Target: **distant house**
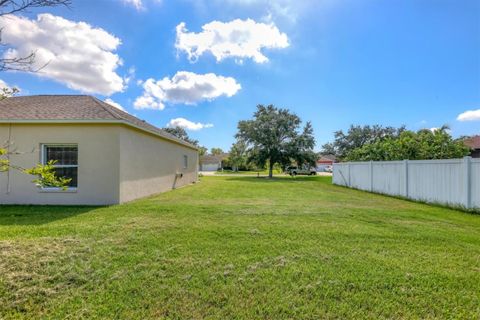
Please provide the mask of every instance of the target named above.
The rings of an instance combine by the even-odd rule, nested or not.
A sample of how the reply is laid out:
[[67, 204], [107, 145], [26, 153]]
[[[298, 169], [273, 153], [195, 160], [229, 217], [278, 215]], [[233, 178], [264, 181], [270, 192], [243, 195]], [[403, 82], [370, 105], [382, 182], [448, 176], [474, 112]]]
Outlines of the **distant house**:
[[323, 155], [317, 160], [316, 165], [316, 171], [319, 172], [323, 172], [329, 166], [334, 165], [332, 164], [338, 161], [334, 155]]
[[72, 179], [67, 189], [55, 188], [40, 188], [31, 182], [33, 177], [15, 170], [0, 173], [0, 204], [49, 204], [72, 205], [103, 205], [118, 204], [165, 191], [197, 181], [198, 173], [198, 151], [196, 147], [165, 132], [154, 126], [93, 97], [81, 95], [63, 96], [29, 96], [8, 98], [0, 101], [0, 146], [4, 144], [12, 151], [19, 151], [9, 156], [12, 163], [23, 168], [32, 167], [39, 163], [45, 164], [51, 160], [56, 161], [55, 170], [57, 175]]
[[223, 162], [227, 157], [228, 159], [228, 154], [226, 153], [222, 153], [224, 154], [216, 155], [205, 155], [200, 157], [199, 166], [200, 171], [217, 171], [223, 169]]
[[471, 137], [464, 140], [464, 144], [472, 149], [470, 156], [474, 158], [480, 158], [480, 135], [476, 135], [476, 136]]
[[222, 160], [217, 156], [211, 155], [203, 155], [205, 156], [200, 156], [200, 171], [216, 171], [220, 169], [221, 169]]

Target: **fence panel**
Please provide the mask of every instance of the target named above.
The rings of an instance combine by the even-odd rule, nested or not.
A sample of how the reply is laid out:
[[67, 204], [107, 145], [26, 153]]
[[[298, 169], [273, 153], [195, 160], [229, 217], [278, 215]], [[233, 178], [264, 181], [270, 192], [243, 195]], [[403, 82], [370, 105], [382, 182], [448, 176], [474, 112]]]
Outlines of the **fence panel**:
[[345, 186], [349, 186], [348, 178], [349, 174], [348, 166], [347, 164], [339, 163], [340, 164], [335, 164], [333, 167], [333, 183], [339, 185]]
[[465, 186], [464, 179], [463, 160], [456, 160], [436, 161], [410, 161], [408, 171], [409, 178], [408, 185], [408, 197], [412, 199], [435, 203], [441, 203], [449, 205], [463, 205], [463, 197], [467, 191]]
[[358, 162], [350, 164], [350, 186], [357, 189], [366, 190], [370, 190], [370, 162]]
[[462, 159], [403, 161], [357, 162], [334, 164], [333, 173], [333, 183], [353, 188], [396, 196], [403, 196], [411, 199], [454, 206], [461, 206], [467, 208], [480, 208], [480, 159], [473, 159], [466, 157]]
[[471, 186], [471, 198], [472, 206], [475, 208], [480, 208], [480, 159], [472, 159], [471, 162], [471, 180], [470, 178]]
[[384, 161], [380, 162], [373, 162], [373, 185], [372, 192], [383, 193], [398, 196], [404, 196], [404, 189], [405, 181], [404, 166], [403, 161]]

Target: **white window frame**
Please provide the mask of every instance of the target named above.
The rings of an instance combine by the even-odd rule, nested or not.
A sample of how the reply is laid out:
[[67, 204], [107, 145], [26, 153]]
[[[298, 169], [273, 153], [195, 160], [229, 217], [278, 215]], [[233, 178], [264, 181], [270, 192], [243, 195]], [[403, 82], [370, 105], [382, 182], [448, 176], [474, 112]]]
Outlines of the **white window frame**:
[[188, 155], [183, 155], [183, 169], [188, 169]]
[[[54, 167], [63, 168], [77, 168], [77, 187], [69, 187], [65, 188], [57, 187], [41, 187], [41, 191], [52, 192], [76, 192], [78, 188], [78, 158], [77, 160], [77, 165], [54, 165]], [[41, 146], [41, 162], [42, 166], [47, 164], [46, 157], [46, 148], [49, 147], [77, 147], [77, 158], [78, 156], [78, 144], [70, 143], [42, 143]]]

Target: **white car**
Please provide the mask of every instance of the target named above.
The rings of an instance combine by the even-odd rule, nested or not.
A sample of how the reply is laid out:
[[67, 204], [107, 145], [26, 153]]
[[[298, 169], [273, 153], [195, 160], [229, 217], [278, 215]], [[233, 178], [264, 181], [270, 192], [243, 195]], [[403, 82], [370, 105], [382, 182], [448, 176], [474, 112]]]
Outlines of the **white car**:
[[295, 167], [291, 166], [293, 167], [288, 167], [286, 170], [287, 173], [292, 176], [301, 175], [316, 175], [317, 173], [315, 169], [313, 168], [301, 168]]

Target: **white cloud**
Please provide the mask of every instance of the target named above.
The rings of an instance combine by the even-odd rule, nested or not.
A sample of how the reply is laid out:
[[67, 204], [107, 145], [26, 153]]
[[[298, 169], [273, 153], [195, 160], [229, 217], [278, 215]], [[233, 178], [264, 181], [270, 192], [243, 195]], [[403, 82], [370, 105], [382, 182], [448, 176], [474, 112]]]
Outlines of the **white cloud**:
[[183, 103], [189, 105], [193, 105], [199, 102], [207, 100], [212, 100], [221, 96], [225, 96], [230, 97], [236, 94], [241, 88], [234, 78], [219, 76], [212, 73], [204, 74], [197, 74], [185, 71], [179, 71], [171, 78], [166, 77], [161, 80], [155, 80], [151, 78], [141, 83], [144, 90], [142, 96], [138, 97], [134, 103], [135, 109], [151, 109], [164, 110], [166, 101], [173, 104]]
[[[122, 2], [126, 5], [133, 6], [137, 11], [141, 11], [146, 10], [146, 7], [145, 2], [147, 2], [148, 1], [140, 0], [122, 0]], [[162, 0], [152, 0], [152, 2], [154, 2], [158, 4], [162, 4]]]
[[132, 5], [136, 10], [140, 10], [144, 9], [143, 2], [142, 0], [123, 0], [123, 3], [128, 5]]
[[9, 15], [1, 18], [0, 23], [4, 28], [2, 34], [2, 41], [11, 47], [5, 51], [5, 57], [18, 57], [27, 56], [32, 52], [36, 52], [35, 67], [40, 68], [44, 66], [37, 75], [55, 80], [64, 84], [73, 89], [88, 93], [94, 93], [109, 95], [121, 91], [125, 88], [125, 80], [114, 71], [122, 64], [120, 57], [114, 52], [121, 43], [119, 39], [102, 29], [93, 27], [85, 22], [76, 22], [49, 14], [39, 14], [36, 20], [30, 20], [26, 18]]
[[202, 11], [206, 12], [220, 9], [225, 12], [236, 14], [240, 10], [246, 9], [254, 15], [259, 14], [263, 16], [262, 20], [270, 22], [272, 20], [284, 23], [294, 24], [301, 20], [301, 16], [307, 12], [314, 10], [319, 13], [325, 13], [325, 9], [339, 2], [335, 0], [253, 0], [183, 0], [188, 1], [194, 6], [197, 11]]
[[170, 120], [170, 122], [166, 125], [169, 127], [180, 127], [189, 130], [195, 131], [200, 130], [205, 128], [209, 128], [213, 127], [213, 124], [203, 124], [199, 122], [196, 123], [188, 120], [184, 118], [177, 118]]
[[3, 93], [8, 92], [8, 94], [11, 94], [12, 90], [15, 90], [15, 94], [17, 94], [22, 91], [18, 86], [12, 86], [5, 82], [4, 80], [0, 79], [0, 93]]
[[469, 110], [462, 113], [458, 115], [457, 120], [460, 121], [480, 121], [480, 109], [476, 109], [478, 110]]
[[136, 68], [132, 66], [128, 70], [128, 72], [126, 76], [124, 76], [124, 81], [125, 85], [128, 85], [131, 81], [131, 80], [135, 79], [136, 73]]
[[224, 23], [225, 22], [214, 21], [202, 26], [202, 33], [188, 32], [185, 22], [180, 23], [176, 28], [177, 37], [175, 45], [178, 51], [185, 51], [191, 61], [195, 61], [205, 53], [210, 52], [216, 59], [219, 62], [226, 58], [234, 58], [238, 61], [248, 58], [252, 59], [257, 63], [265, 63], [269, 59], [262, 53], [262, 49], [286, 48], [290, 45], [286, 34], [279, 31], [273, 22], [269, 23], [258, 23], [251, 19], [243, 20], [237, 19], [232, 21]]
[[0, 90], [6, 88], [10, 88], [8, 84], [4, 81], [1, 79], [0, 80]]
[[[433, 133], [439, 132], [442, 128], [443, 127], [434, 127], [427, 129]], [[451, 134], [451, 130], [449, 128], [445, 128], [443, 129], [446, 133]]]
[[118, 103], [109, 98], [108, 98], [103, 101], [108, 104], [109, 104], [118, 109], [124, 112], [127, 112], [126, 109], [125, 109]]
[[286, 19], [292, 23], [296, 23], [298, 18], [298, 10], [295, 10], [292, 1], [287, 0], [282, 2], [283, 1], [269, 1], [268, 4], [269, 6], [268, 13], [265, 17], [266, 21], [271, 21], [275, 17], [280, 17]]

